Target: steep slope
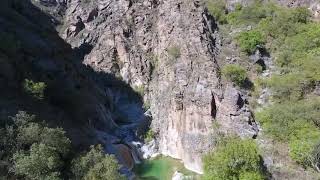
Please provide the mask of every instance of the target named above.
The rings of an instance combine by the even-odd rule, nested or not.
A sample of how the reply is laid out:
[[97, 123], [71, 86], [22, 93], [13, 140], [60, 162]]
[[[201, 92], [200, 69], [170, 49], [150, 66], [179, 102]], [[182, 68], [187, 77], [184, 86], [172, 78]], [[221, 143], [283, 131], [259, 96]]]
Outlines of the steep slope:
[[252, 137], [257, 134], [257, 129], [244, 96], [236, 88], [222, 84], [220, 78], [220, 71], [215, 58], [219, 51], [220, 42], [215, 23], [200, 1], [175, 1], [171, 0], [157, 1], [127, 1], [123, 0], [117, 1], [102, 0], [96, 1], [78, 1], [74, 0], [62, 5], [67, 7], [60, 33], [73, 48], [88, 48], [88, 53], [84, 58], [83, 63], [91, 67], [98, 72], [110, 73], [122, 79], [126, 82], [144, 97], [145, 106], [149, 107], [153, 118], [152, 123], [152, 128], [155, 133], [159, 152], [183, 160], [187, 168], [202, 173], [201, 160], [201, 155], [214, 146], [214, 139], [217, 129], [211, 128], [215, 121], [221, 126], [219, 131]]

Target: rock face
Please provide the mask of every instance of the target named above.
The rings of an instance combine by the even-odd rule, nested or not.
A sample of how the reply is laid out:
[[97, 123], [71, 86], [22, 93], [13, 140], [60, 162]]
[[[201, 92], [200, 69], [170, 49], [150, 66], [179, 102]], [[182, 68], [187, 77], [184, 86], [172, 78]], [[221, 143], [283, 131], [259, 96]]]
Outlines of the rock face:
[[70, 0], [66, 5], [66, 10], [60, 34], [74, 48], [86, 53], [83, 63], [91, 67], [98, 72], [110, 73], [129, 84], [134, 89], [142, 94], [146, 104], [150, 105], [150, 110], [153, 118], [151, 126], [157, 135], [156, 139], [160, 153], [182, 160], [187, 168], [200, 173], [202, 172], [201, 155], [214, 147], [214, 141], [212, 123], [216, 122], [221, 125], [220, 131], [236, 133], [242, 136], [255, 136], [257, 132], [253, 118], [240, 92], [233, 87], [224, 85], [220, 81], [220, 71], [215, 58], [219, 51], [220, 41], [216, 25], [213, 19], [207, 12], [202, 3], [196, 0], [138, 0], [134, 1], [128, 0], [106, 0], [88, 1]]

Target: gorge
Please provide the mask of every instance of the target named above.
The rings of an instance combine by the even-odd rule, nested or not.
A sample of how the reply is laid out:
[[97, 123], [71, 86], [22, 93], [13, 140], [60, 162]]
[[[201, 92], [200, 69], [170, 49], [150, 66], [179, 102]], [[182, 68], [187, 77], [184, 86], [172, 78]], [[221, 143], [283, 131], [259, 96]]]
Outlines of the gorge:
[[[240, 27], [224, 25], [205, 1], [196, 0], [4, 0], [0, 10], [0, 89], [2, 93], [0, 100], [0, 120], [13, 116], [20, 110], [27, 111], [46, 121], [50, 127], [62, 127], [77, 151], [86, 150], [90, 145], [101, 144], [106, 154], [113, 154], [122, 166], [120, 173], [125, 175], [127, 179], [136, 178], [134, 167], [147, 159], [159, 155], [166, 157], [154, 160], [169, 169], [172, 176], [175, 171], [170, 169], [172, 164], [187, 175], [195, 175], [181, 167], [180, 160], [186, 169], [198, 174], [203, 174], [203, 156], [217, 148], [221, 135], [237, 136], [243, 139], [255, 139], [261, 147], [270, 148], [265, 143], [273, 140], [261, 134], [265, 132], [256, 119], [255, 112], [258, 108], [253, 107], [253, 101], [257, 101], [261, 109], [268, 107], [272, 88], [263, 87], [261, 91], [255, 94], [256, 85], [248, 79], [268, 78], [278, 73], [270, 49], [260, 47], [258, 43], [254, 44], [254, 51], [249, 55], [244, 55], [232, 39], [234, 34], [244, 31], [254, 29], [254, 25]], [[224, 67], [229, 64], [244, 64], [251, 74], [244, 78], [245, 86], [230, 82], [226, 77]], [[44, 96], [41, 100], [27, 96], [22, 85], [27, 79], [46, 84]], [[307, 6], [317, 20], [320, 7], [319, 2], [311, 1], [289, 1], [276, 1], [289, 7]], [[233, 0], [226, 0], [222, 14], [236, 12], [237, 5], [244, 7], [255, 1]], [[265, 168], [271, 167], [277, 156], [266, 152], [263, 160]], [[263, 73], [252, 72], [252, 67], [258, 65]], [[313, 90], [319, 87], [315, 84]], [[140, 167], [146, 168], [143, 163]]]

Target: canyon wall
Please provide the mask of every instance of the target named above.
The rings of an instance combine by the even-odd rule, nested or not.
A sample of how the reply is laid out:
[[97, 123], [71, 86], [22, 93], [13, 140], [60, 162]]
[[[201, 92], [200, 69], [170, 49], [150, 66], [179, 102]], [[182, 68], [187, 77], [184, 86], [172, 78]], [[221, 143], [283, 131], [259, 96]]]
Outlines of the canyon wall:
[[[127, 83], [134, 89], [142, 95], [146, 106], [150, 109], [153, 118], [151, 126], [156, 135], [156, 141], [160, 153], [182, 160], [187, 168], [202, 173], [201, 155], [214, 147], [216, 131], [254, 137], [257, 133], [257, 129], [245, 99], [241, 92], [230, 85], [222, 84], [220, 77], [220, 71], [215, 57], [219, 53], [220, 45], [220, 40], [217, 26], [201, 1], [191, 0], [147, 0], [139, 0], [135, 1], [127, 0], [109, 0], [87, 1], [72, 0], [67, 3], [63, 23], [59, 28], [61, 36], [74, 48], [84, 49], [88, 52], [84, 58], [83, 63], [91, 67], [98, 72], [110, 73]], [[219, 128], [215, 129], [213, 124], [219, 124]]]

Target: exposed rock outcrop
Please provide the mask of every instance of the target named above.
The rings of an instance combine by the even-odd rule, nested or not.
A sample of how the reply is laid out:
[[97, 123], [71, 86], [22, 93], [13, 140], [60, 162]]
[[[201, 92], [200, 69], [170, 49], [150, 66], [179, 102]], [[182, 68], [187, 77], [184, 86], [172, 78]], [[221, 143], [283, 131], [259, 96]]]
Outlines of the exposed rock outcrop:
[[211, 124], [215, 121], [223, 125], [221, 131], [234, 133], [244, 136], [253, 136], [258, 132], [252, 128], [254, 121], [238, 90], [230, 87], [225, 88], [220, 79], [220, 71], [215, 58], [219, 51], [220, 41], [215, 22], [200, 1], [164, 0], [158, 1], [152, 0], [146, 1], [110, 0], [88, 1], [71, 0], [68, 4], [61, 34], [74, 48], [87, 49], [88, 53], [85, 57], [83, 63], [90, 66], [97, 71], [114, 74], [128, 83], [132, 87], [143, 94], [145, 102], [149, 104], [153, 119], [151, 127], [158, 135], [156, 139], [160, 153], [182, 159], [186, 167], [197, 172], [202, 172], [201, 155], [211, 149], [214, 144], [212, 136], [213, 129]]

